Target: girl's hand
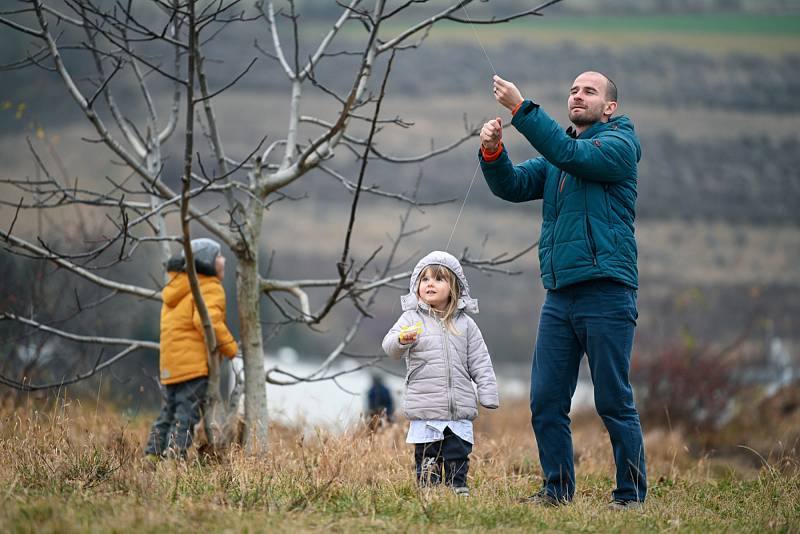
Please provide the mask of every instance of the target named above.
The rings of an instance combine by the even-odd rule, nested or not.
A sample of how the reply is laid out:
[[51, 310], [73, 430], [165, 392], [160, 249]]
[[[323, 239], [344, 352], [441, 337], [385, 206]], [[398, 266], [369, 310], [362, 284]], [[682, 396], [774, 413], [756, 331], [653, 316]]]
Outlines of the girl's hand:
[[402, 327], [399, 336], [399, 342], [403, 345], [409, 344], [414, 342], [417, 338], [422, 333], [423, 327], [422, 321], [419, 321], [415, 324]]
[[404, 331], [399, 334], [399, 341], [401, 345], [406, 345], [412, 343], [417, 339], [418, 335], [418, 330], [410, 330], [408, 331]]

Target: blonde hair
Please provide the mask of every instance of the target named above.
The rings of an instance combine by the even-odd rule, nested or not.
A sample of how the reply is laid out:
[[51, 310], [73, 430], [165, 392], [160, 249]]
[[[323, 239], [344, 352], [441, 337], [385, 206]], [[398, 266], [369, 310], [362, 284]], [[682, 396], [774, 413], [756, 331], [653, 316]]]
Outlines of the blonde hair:
[[432, 313], [440, 317], [449, 331], [456, 335], [460, 335], [453, 322], [453, 319], [457, 313], [458, 309], [458, 302], [460, 295], [460, 285], [456, 276], [450, 269], [445, 266], [437, 264], [431, 264], [426, 267], [420, 273], [417, 280], [417, 295], [419, 295], [421, 281], [426, 275], [432, 278], [442, 278], [447, 282], [449, 289], [449, 300], [444, 310], [435, 310], [431, 308]]

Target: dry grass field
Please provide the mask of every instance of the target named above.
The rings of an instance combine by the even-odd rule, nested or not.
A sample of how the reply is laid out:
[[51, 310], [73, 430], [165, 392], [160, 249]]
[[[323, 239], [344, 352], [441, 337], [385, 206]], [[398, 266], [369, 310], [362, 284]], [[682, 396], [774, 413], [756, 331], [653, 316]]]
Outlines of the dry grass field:
[[546, 510], [517, 502], [539, 486], [538, 465], [525, 402], [512, 403], [494, 413], [480, 415], [470, 473], [471, 498], [458, 498], [444, 489], [419, 491], [413, 483], [411, 446], [404, 444], [405, 425], [396, 425], [372, 435], [360, 429], [341, 435], [273, 426], [267, 455], [254, 459], [235, 449], [220, 460], [204, 460], [193, 455], [187, 463], [164, 461], [154, 465], [141, 459], [141, 447], [150, 420], [146, 417], [127, 418], [110, 409], [63, 399], [45, 405], [5, 406], [0, 419], [0, 530], [7, 532], [136, 532], [369, 531], [434, 532], [455, 531], [661, 531], [798, 532], [800, 527], [800, 465], [788, 456], [763, 458], [760, 469], [731, 467], [690, 456], [683, 437], [677, 432], [649, 432], [646, 437], [651, 492], [644, 510], [620, 513], [606, 510], [613, 476], [610, 446], [603, 430], [594, 414], [577, 415], [574, 420], [577, 466], [578, 492], [571, 506]]

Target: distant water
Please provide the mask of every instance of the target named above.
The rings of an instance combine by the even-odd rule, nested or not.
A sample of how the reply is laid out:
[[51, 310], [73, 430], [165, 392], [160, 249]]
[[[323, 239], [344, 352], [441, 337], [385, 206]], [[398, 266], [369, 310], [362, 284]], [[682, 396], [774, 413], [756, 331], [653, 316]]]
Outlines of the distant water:
[[[375, 369], [366, 369], [343, 375], [333, 380], [284, 386], [267, 384], [267, 400], [270, 420], [292, 424], [301, 424], [309, 428], [321, 426], [333, 430], [341, 431], [358, 422], [366, 409], [366, 393], [372, 382], [372, 373], [377, 371], [392, 393], [397, 413], [402, 413], [404, 378]], [[520, 365], [495, 366], [501, 400], [527, 399], [529, 392], [529, 367]], [[267, 370], [276, 367], [297, 376], [308, 376], [318, 369], [319, 363], [300, 360], [290, 349], [284, 349], [276, 355], [269, 355], [264, 363]], [[573, 409], [593, 406], [592, 387], [591, 382], [581, 379], [578, 384], [573, 401]], [[358, 365], [350, 361], [334, 364], [325, 374], [330, 376]], [[275, 375], [276, 379], [283, 380], [287, 377]]]

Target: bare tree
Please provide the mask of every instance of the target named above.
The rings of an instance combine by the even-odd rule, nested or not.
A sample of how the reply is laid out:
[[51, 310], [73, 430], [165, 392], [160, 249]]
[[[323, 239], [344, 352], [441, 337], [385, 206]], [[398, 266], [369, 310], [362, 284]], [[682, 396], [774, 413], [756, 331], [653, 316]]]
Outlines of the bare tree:
[[[187, 258], [195, 301], [204, 310], [191, 259], [190, 233], [202, 228], [230, 249], [237, 259], [236, 286], [244, 376], [236, 391], [244, 390], [246, 442], [250, 451], [264, 450], [267, 437], [267, 403], [260, 301], [282, 291], [293, 297], [290, 307], [279, 307], [283, 323], [301, 323], [315, 329], [341, 302], [349, 302], [360, 312], [358, 317], [315, 374], [291, 380], [318, 380], [345, 351], [374, 302], [376, 291], [408, 276], [409, 272], [398, 272], [398, 243], [416, 231], [406, 229], [411, 211], [427, 204], [414, 195], [363, 185], [370, 161], [416, 164], [451, 150], [477, 135], [478, 126], [466, 125], [463, 135], [423, 154], [387, 154], [375, 141], [380, 134], [413, 126], [399, 117], [383, 118], [380, 113], [395, 56], [421, 47], [433, 25], [445, 21], [466, 24], [494, 24], [541, 13], [552, 1], [520, 13], [485, 19], [470, 19], [467, 8], [473, 0], [453, 1], [440, 10], [416, 20], [414, 7], [428, 2], [374, 0], [368, 7], [360, 0], [337, 4], [341, 12], [321, 39], [311, 47], [304, 41], [297, 7], [291, 0], [279, 11], [272, 2], [157, 0], [150, 2], [83, 0], [62, 0], [58, 5], [40, 0], [20, 0], [20, 7], [0, 12], [3, 30], [24, 35], [31, 44], [27, 55], [5, 68], [31, 68], [54, 74], [94, 131], [92, 154], [104, 149], [128, 174], [124, 180], [108, 178], [109, 187], [81, 187], [54, 176], [35, 142], [29, 144], [40, 178], [3, 178], [6, 190], [17, 192], [0, 200], [13, 215], [7, 229], [0, 230], [0, 242], [6, 251], [46, 261], [116, 295], [159, 301], [162, 280], [145, 287], [114, 281], [114, 267], [156, 243], [163, 266], [170, 255], [170, 243], [180, 243]], [[286, 188], [313, 171], [333, 175], [352, 196], [346, 234], [334, 275], [328, 279], [288, 280], [268, 278], [258, 256], [263, 247], [264, 212], [276, 202], [290, 198]], [[249, 153], [232, 156], [226, 150], [213, 102], [247, 76], [263, 55], [275, 64], [290, 86], [284, 137], [253, 141]], [[55, 250], [42, 235], [27, 236], [14, 228], [21, 214], [68, 208], [102, 214], [110, 224], [87, 250]], [[363, 194], [393, 198], [407, 209], [387, 251], [376, 250], [364, 260], [356, 261], [351, 250], [351, 238]], [[209, 68], [214, 65], [210, 54], [220, 33], [255, 26], [269, 32], [271, 47], [256, 43], [245, 66], [226, 81], [214, 83]], [[152, 342], [73, 333], [12, 311], [1, 311], [0, 319], [40, 332], [82, 342], [124, 347], [117, 353], [63, 383], [80, 380], [140, 349], [158, 349]], [[203, 312], [210, 371], [211, 407], [221, 404], [215, 341], [207, 314]], [[334, 109], [329, 119], [302, 113], [303, 92], [310, 90], [327, 95]], [[351, 71], [347, 88], [333, 87], [318, 75], [322, 63], [334, 63]], [[485, 259], [467, 257], [466, 250], [461, 260], [475, 268], [505, 272], [504, 264], [514, 260], [518, 254]], [[183, 153], [180, 192], [172, 188], [165, 161], [169, 153]], [[348, 177], [329, 164], [344, 153], [358, 156], [357, 177]], [[351, 49], [333, 49], [344, 26], [361, 33]], [[211, 416], [206, 425], [213, 441], [222, 440], [224, 417]], [[0, 382], [21, 389], [47, 388], [56, 383], [35, 384], [3, 375]], [[135, 87], [142, 99], [139, 106], [116, 96], [115, 89]], [[201, 123], [207, 148], [199, 149], [193, 131]], [[308, 290], [325, 288], [327, 295], [314, 305]], [[175, 137], [181, 113], [185, 114], [183, 140]], [[411, 21], [403, 31], [385, 23], [391, 20]], [[170, 98], [160, 98], [165, 84], [171, 85]], [[284, 42], [285, 33], [291, 34], [291, 46]], [[95, 70], [86, 76], [87, 63]]]

